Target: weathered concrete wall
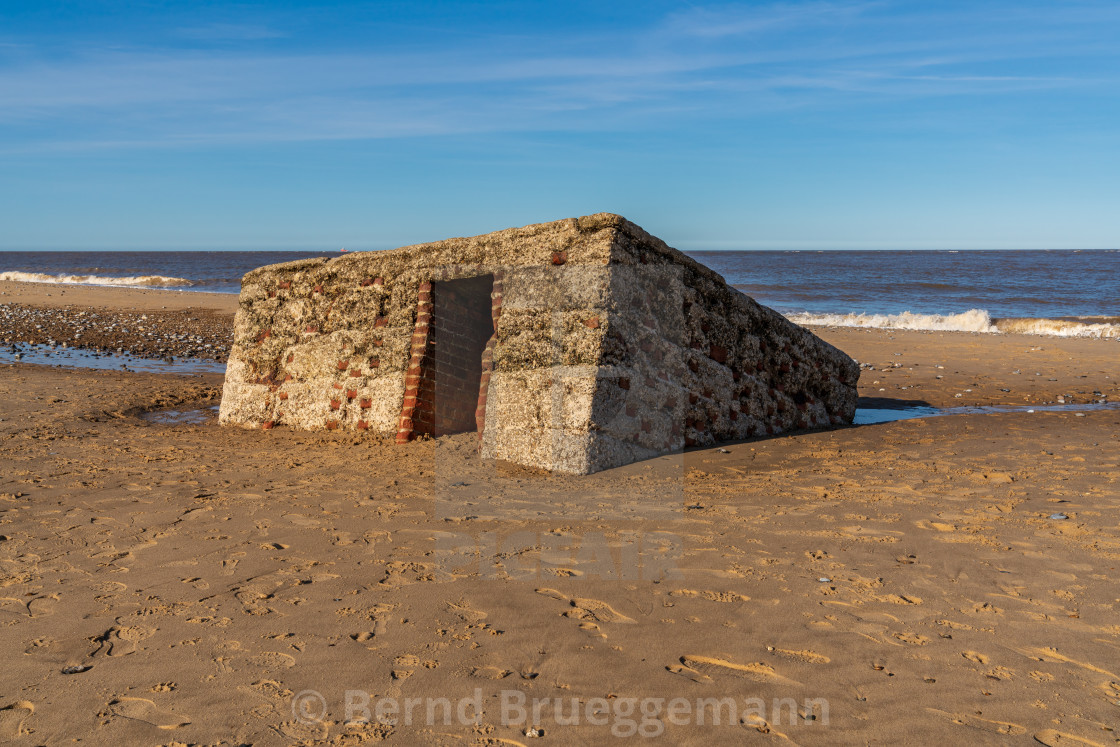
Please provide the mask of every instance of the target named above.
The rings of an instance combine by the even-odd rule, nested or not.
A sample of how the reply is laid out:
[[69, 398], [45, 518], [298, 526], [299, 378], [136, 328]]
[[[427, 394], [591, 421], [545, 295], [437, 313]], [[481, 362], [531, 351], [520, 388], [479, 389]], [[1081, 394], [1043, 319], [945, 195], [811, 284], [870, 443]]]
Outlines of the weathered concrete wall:
[[482, 455], [565, 472], [585, 473], [693, 445], [849, 421], [854, 413], [857, 365], [841, 352], [726, 285], [717, 274], [672, 249], [619, 216], [602, 214], [384, 252], [359, 253], [261, 268], [245, 276], [221, 411], [222, 423], [265, 428], [282, 425], [305, 429], [366, 429], [404, 440], [431, 429], [424, 421], [425, 376], [434, 376], [439, 323], [433, 320], [433, 295], [444, 281], [494, 274], [491, 298], [493, 333], [481, 358], [482, 379], [476, 414]]
[[[598, 216], [503, 231], [479, 237], [454, 239], [385, 252], [355, 253], [328, 260], [309, 260], [260, 268], [244, 277], [221, 413], [221, 422], [249, 427], [361, 428], [392, 436], [399, 430], [406, 375], [413, 364], [414, 333], [418, 332], [417, 311], [425, 283], [504, 272], [514, 288], [509, 313], [497, 321], [500, 344], [492, 353], [496, 370], [529, 370], [553, 359], [541, 346], [551, 347], [552, 310], [520, 300], [552, 292], [556, 268], [603, 267], [609, 262], [612, 227]], [[587, 361], [598, 343], [594, 331], [583, 326], [584, 339], [571, 341]], [[487, 406], [501, 405], [490, 397]]]
[[851, 422], [857, 401], [858, 366], [851, 358], [798, 325], [727, 285], [721, 276], [630, 224], [617, 233], [612, 254], [612, 269], [618, 279], [612, 297], [611, 330], [605, 343], [595, 419], [599, 431], [611, 440], [601, 457], [603, 467], [629, 462], [635, 446], [658, 453], [690, 446]]

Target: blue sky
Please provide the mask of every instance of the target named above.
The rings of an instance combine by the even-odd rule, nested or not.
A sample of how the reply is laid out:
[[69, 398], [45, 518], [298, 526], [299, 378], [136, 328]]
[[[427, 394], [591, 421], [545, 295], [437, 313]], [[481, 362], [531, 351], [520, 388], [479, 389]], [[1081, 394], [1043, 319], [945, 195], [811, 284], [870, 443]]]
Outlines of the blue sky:
[[794, 2], [772, 3], [575, 2], [187, 3], [159, 2], [0, 2], [0, 248], [382, 248], [602, 211], [619, 212], [680, 248], [1120, 248], [1120, 2]]

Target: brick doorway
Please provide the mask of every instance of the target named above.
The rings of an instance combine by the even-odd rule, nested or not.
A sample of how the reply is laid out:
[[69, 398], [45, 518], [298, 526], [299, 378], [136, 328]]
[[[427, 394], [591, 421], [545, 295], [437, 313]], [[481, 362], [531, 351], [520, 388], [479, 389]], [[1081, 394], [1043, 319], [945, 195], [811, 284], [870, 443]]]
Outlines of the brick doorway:
[[432, 287], [430, 324], [420, 371], [420, 377], [413, 414], [413, 436], [426, 433], [435, 436], [482, 430], [485, 399], [489, 362], [484, 367], [484, 355], [494, 334], [491, 297], [494, 287], [494, 275], [488, 274], [469, 278], [433, 282]]

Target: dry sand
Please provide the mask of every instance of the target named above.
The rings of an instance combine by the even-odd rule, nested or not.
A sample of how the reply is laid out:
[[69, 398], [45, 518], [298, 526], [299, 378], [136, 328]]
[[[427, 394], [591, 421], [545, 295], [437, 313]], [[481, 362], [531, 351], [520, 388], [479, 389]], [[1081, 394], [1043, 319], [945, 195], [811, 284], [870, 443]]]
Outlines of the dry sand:
[[[222, 380], [16, 366], [0, 366], [0, 741], [21, 744], [356, 744], [384, 739], [399, 744], [597, 744], [640, 728], [669, 744], [887, 744], [900, 743], [1114, 745], [1120, 741], [1120, 411], [1048, 412], [940, 417], [810, 433], [686, 452], [585, 477], [560, 477], [476, 459], [470, 434], [401, 446], [353, 436], [150, 423], [140, 413], [159, 408], [203, 408], [216, 402]], [[862, 373], [861, 395], [934, 404], [1016, 404], [1120, 397], [1117, 341], [821, 329], [822, 336], [877, 369]], [[187, 294], [82, 289], [83, 304], [167, 306]], [[362, 722], [364, 698], [405, 708], [413, 697], [412, 725]], [[478, 724], [461, 724], [453, 708], [477, 693], [483, 712]], [[520, 697], [550, 701], [537, 717], [501, 709]], [[725, 705], [718, 726], [704, 698], [735, 699], [734, 724]], [[212, 310], [229, 314], [229, 298], [220, 296]]]

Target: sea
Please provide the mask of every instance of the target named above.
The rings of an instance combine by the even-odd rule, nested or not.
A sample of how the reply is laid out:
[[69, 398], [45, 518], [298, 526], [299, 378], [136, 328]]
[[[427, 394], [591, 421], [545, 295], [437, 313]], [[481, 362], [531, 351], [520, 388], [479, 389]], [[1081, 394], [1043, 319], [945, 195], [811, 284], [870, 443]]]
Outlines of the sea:
[[[1044, 335], [1120, 338], [1120, 250], [976, 250], [684, 251], [722, 275], [731, 285], [800, 324], [813, 325], [961, 331], [996, 334], [1014, 332]], [[159, 288], [172, 292], [238, 293], [242, 276], [256, 267], [303, 258], [342, 256], [336, 251], [0, 251], [0, 280], [110, 286]]]

